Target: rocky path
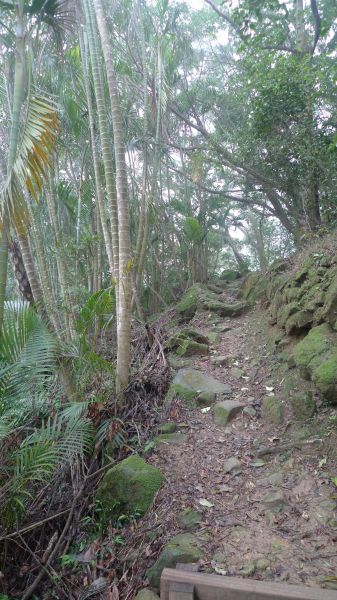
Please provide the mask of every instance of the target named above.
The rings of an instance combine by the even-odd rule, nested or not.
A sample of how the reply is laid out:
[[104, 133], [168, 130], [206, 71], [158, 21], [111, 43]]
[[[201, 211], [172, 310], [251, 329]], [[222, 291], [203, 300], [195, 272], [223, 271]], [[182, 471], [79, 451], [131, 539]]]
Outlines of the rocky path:
[[[190, 324], [212, 339], [209, 355], [191, 357], [183, 366], [197, 370], [215, 378], [225, 386], [225, 396], [216, 398], [238, 404], [239, 409], [230, 414], [227, 424], [215, 414], [212, 394], [201, 398], [201, 405], [191, 409], [185, 400], [173, 395], [163, 420], [163, 433], [155, 439], [155, 449], [148, 456], [148, 461], [161, 469], [167, 481], [158, 494], [151, 512], [134, 527], [121, 556], [125, 571], [125, 580], [136, 581], [140, 588], [149, 583], [154, 590], [158, 585], [161, 569], [179, 562], [199, 561], [201, 571], [316, 586], [335, 587], [337, 579], [337, 531], [335, 491], [331, 478], [337, 471], [333, 450], [336, 446], [336, 417], [330, 412], [320, 411], [320, 415], [303, 422], [296, 421], [288, 406], [285, 380], [288, 367], [283, 364], [275, 353], [265, 315], [257, 310], [244, 316], [225, 319], [212, 318], [204, 312], [196, 316]], [[132, 598], [132, 590], [126, 590], [126, 597]]]

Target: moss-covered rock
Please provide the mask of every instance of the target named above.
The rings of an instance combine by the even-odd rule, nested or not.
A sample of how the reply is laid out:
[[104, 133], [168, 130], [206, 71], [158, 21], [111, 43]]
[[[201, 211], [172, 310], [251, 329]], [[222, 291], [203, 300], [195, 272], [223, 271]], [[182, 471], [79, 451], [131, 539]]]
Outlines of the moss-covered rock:
[[199, 355], [203, 356], [208, 354], [209, 350], [208, 345], [199, 343], [188, 339], [186, 339], [181, 342], [180, 346], [176, 349], [176, 353], [180, 356], [187, 357], [192, 356]]
[[313, 369], [312, 376], [312, 380], [318, 389], [329, 402], [333, 404], [337, 404], [337, 348], [318, 366]]
[[206, 287], [199, 284], [195, 284], [184, 294], [177, 306], [176, 309], [181, 318], [185, 320], [191, 319], [195, 314], [198, 309], [214, 313], [222, 317], [233, 316], [238, 316], [244, 313], [250, 306], [245, 302], [236, 302], [232, 304], [228, 304], [221, 301], [219, 295], [213, 292]]
[[157, 446], [161, 444], [173, 444], [175, 445], [184, 443], [187, 439], [187, 436], [182, 433], [178, 432], [175, 432], [171, 433], [164, 433], [160, 434], [154, 438], [154, 444]]
[[313, 312], [306, 310], [300, 310], [288, 318], [285, 324], [285, 330], [287, 335], [298, 334], [302, 331], [308, 329], [313, 322]]
[[151, 585], [159, 590], [161, 574], [164, 568], [174, 568], [179, 563], [193, 563], [199, 561], [202, 557], [202, 552], [200, 549], [198, 540], [191, 534], [186, 533], [184, 534], [180, 534], [171, 539], [165, 546], [161, 554], [156, 562], [147, 572], [147, 576]]
[[223, 281], [230, 282], [240, 278], [241, 276], [240, 272], [233, 270], [225, 270], [221, 273], [220, 277]]
[[301, 420], [305, 420], [312, 417], [315, 412], [316, 408], [316, 404], [313, 395], [311, 391], [306, 391], [304, 392], [299, 392], [295, 394], [290, 397], [290, 403], [294, 412], [296, 419]]
[[328, 401], [333, 404], [337, 404], [337, 335], [326, 322], [312, 329], [305, 338], [294, 347], [293, 356], [294, 363], [300, 368], [302, 376], [313, 381], [317, 388]]
[[217, 425], [226, 426], [229, 421], [231, 420], [239, 413], [243, 410], [244, 406], [242, 403], [235, 401], [225, 401], [216, 403], [213, 409], [214, 420]]
[[268, 278], [260, 273], [249, 273], [245, 278], [242, 293], [244, 300], [254, 303], [260, 298], [262, 298], [266, 289], [268, 285]]
[[176, 423], [172, 422], [168, 422], [168, 423], [161, 424], [158, 428], [159, 432], [162, 434], [167, 434], [176, 432], [178, 428], [178, 426]]
[[313, 366], [317, 364], [318, 367], [322, 357], [328, 354], [331, 349], [333, 341], [332, 340], [332, 331], [328, 324], [325, 323], [313, 328], [304, 339], [299, 342], [294, 348], [293, 353], [293, 357], [296, 365], [302, 370], [303, 374], [310, 376]]
[[199, 284], [195, 284], [195, 285], [188, 289], [182, 297], [179, 303], [177, 304], [176, 309], [180, 316], [186, 320], [191, 319], [194, 315], [198, 307], [199, 298], [201, 293], [201, 287]]
[[285, 327], [286, 323], [290, 316], [291, 316], [297, 313], [299, 309], [299, 306], [297, 302], [292, 302], [290, 303], [285, 305], [280, 308], [277, 313], [277, 322], [279, 326], [284, 327]]
[[196, 396], [196, 404], [199, 406], [210, 406], [210, 405], [215, 403], [216, 399], [216, 394], [213, 392], [202, 392]]
[[209, 333], [208, 337], [211, 344], [216, 344], [220, 339], [220, 334], [218, 332], [214, 331], [213, 331]]
[[192, 328], [185, 328], [170, 337], [166, 343], [166, 348], [174, 351], [178, 356], [186, 357], [196, 355], [206, 355], [208, 351], [209, 338], [201, 332]]
[[262, 406], [262, 414], [264, 419], [271, 423], [275, 425], [280, 425], [283, 420], [283, 412], [284, 414], [283, 406], [281, 402], [277, 397], [273, 396], [266, 396], [263, 401]]
[[324, 320], [332, 326], [334, 326], [337, 320], [337, 268], [336, 266], [331, 274], [331, 282], [327, 290], [324, 304], [322, 313]]
[[115, 518], [122, 514], [142, 516], [147, 512], [153, 501], [155, 495], [163, 483], [164, 477], [159, 469], [149, 464], [139, 456], [133, 455], [122, 461], [108, 471], [99, 486], [96, 495], [96, 500], [100, 503], [102, 519], [105, 524], [112, 518]]
[[135, 600], [160, 600], [158, 595], [152, 591], [148, 589], [143, 589], [136, 595]]
[[196, 403], [195, 401], [199, 394], [197, 390], [187, 388], [180, 384], [172, 383], [165, 397], [165, 403], [169, 403], [171, 401], [175, 398], [178, 398], [184, 401], [187, 405], [191, 407], [195, 407]]
[[177, 515], [177, 522], [180, 527], [186, 530], [191, 530], [193, 529], [202, 522], [202, 514], [196, 511], [191, 508], [186, 508]]
[[201, 308], [208, 311], [213, 312], [222, 317], [234, 317], [239, 316], [243, 314], [248, 311], [249, 305], [245, 301], [228, 304], [206, 297], [203, 298], [201, 305]]

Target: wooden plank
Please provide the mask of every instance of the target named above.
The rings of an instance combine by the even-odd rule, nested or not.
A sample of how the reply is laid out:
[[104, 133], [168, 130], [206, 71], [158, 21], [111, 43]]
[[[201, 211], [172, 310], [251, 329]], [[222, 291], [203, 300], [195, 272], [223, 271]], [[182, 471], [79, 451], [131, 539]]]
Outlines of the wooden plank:
[[199, 571], [199, 567], [198, 563], [178, 563], [175, 568], [179, 570], [194, 572], [198, 572]]
[[337, 592], [335, 591], [288, 584], [263, 582], [254, 580], [244, 579], [184, 571], [173, 569], [164, 569], [161, 578], [161, 600], [171, 600], [170, 595], [170, 585], [173, 583], [185, 583], [194, 585], [194, 593], [198, 600], [337, 600]]
[[171, 582], [169, 589], [169, 600], [194, 600], [194, 585], [189, 583]]

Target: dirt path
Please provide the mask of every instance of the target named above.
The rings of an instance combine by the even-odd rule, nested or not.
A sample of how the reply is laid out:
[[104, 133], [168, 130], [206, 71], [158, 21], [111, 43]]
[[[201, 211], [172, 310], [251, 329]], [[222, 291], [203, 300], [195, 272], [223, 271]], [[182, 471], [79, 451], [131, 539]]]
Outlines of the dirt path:
[[[211, 346], [211, 354], [194, 360], [192, 366], [209, 374], [230, 385], [232, 390], [229, 399], [241, 400], [247, 408], [224, 428], [214, 424], [211, 410], [205, 412], [201, 408], [190, 410], [179, 400], [172, 405], [167, 420], [185, 424], [183, 441], [178, 444], [162, 443], [149, 455], [148, 460], [162, 470], [167, 482], [159, 493], [150, 514], [133, 528], [121, 557], [125, 567], [125, 582], [133, 580], [144, 586], [146, 569], [152, 566], [166, 542], [184, 529], [179, 523], [179, 513], [187, 507], [200, 513], [200, 523], [192, 531], [201, 545], [203, 556], [199, 566], [202, 571], [260, 579], [334, 587], [337, 577], [337, 522], [335, 518], [335, 489], [329, 477], [337, 472], [337, 466], [330, 450], [336, 446], [336, 428], [333, 416], [323, 410], [311, 422], [295, 424], [286, 406], [286, 418], [280, 426], [271, 425], [261, 415], [261, 402], [267, 393], [278, 394], [282, 388], [283, 371], [268, 342], [270, 334], [265, 315], [257, 310], [239, 318], [223, 320], [220, 325], [232, 328], [219, 334], [219, 340]], [[207, 333], [215, 327], [206, 315], [196, 318], [190, 324]], [[275, 448], [286, 441], [292, 444], [299, 441], [305, 445], [275, 452]], [[228, 359], [225, 366], [214, 366], [212, 355], [226, 355]], [[226, 461], [233, 457], [238, 460], [236, 469], [226, 473]], [[257, 458], [257, 452], [266, 446], [272, 448], [273, 453]], [[126, 590], [126, 596], [132, 598], [131, 590]], [[333, 425], [327, 430], [326, 420]], [[324, 441], [312, 443], [317, 437]]]

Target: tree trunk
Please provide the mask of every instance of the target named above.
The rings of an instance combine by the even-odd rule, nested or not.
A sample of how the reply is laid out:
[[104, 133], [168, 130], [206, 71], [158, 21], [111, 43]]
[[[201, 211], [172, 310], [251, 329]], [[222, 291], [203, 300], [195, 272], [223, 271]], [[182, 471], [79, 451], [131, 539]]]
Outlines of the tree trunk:
[[122, 119], [119, 95], [111, 52], [109, 37], [101, 0], [94, 0], [94, 4], [106, 68], [111, 107], [114, 138], [118, 219], [119, 253], [119, 274], [118, 287], [119, 291], [118, 308], [118, 323], [117, 338], [118, 342], [117, 359], [117, 379], [116, 386], [117, 392], [121, 392], [128, 384], [130, 360], [131, 320], [131, 248], [128, 197], [128, 189]]

